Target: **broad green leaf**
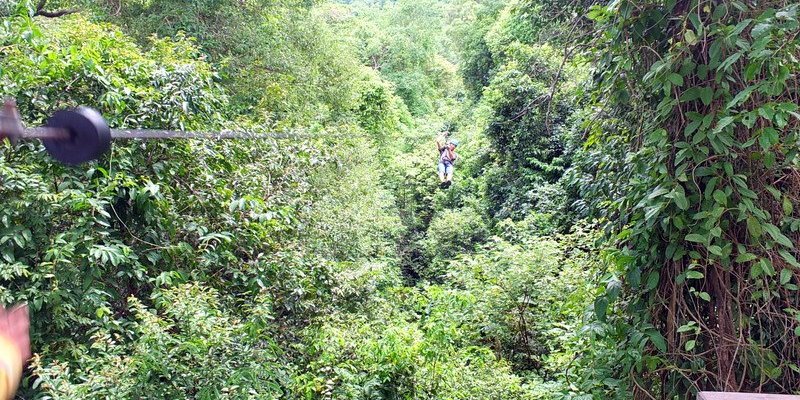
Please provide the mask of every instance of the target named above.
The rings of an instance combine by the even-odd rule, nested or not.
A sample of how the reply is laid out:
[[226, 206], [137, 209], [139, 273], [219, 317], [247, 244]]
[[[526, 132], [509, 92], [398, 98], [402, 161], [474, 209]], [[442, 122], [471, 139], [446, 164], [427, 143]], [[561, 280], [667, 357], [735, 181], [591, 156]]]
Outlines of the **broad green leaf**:
[[660, 276], [658, 272], [654, 271], [652, 271], [648, 276], [646, 284], [645, 291], [650, 291], [654, 289], [658, 286]]
[[731, 109], [729, 108], [735, 107], [747, 100], [755, 89], [755, 86], [749, 86], [741, 91], [727, 104], [726, 108]]
[[608, 299], [604, 296], [603, 296], [596, 299], [594, 304], [594, 308], [595, 314], [598, 320], [602, 321], [606, 321], [606, 317], [607, 309], [609, 304]]
[[697, 36], [694, 31], [690, 30], [687, 29], [684, 33], [684, 39], [687, 44], [691, 46], [697, 44], [698, 42]]
[[704, 236], [699, 234], [688, 234], [685, 238], [686, 241], [701, 243], [705, 243], [708, 239]]
[[728, 116], [721, 119], [720, 120], [714, 130], [715, 134], [721, 132], [734, 121], [734, 117]]
[[684, 134], [687, 139], [691, 135], [696, 131], [701, 124], [703, 120], [697, 120], [688, 124], [684, 130]]
[[783, 285], [787, 284], [791, 279], [792, 275], [791, 269], [783, 268], [780, 274], [780, 284]]
[[677, 329], [677, 332], [680, 333], [688, 332], [696, 330], [697, 324], [695, 321], [691, 321], [681, 326]]
[[652, 330], [647, 332], [648, 335], [651, 341], [659, 351], [663, 353], [667, 351], [667, 347], [665, 339], [658, 331]]
[[697, 35], [702, 36], [704, 30], [704, 26], [698, 14], [699, 13], [689, 13], [688, 18], [692, 24], [692, 25], [697, 32]]
[[768, 104], [760, 107], [756, 110], [761, 117], [771, 122], [774, 118], [775, 114], [775, 110], [773, 109], [772, 105]]
[[753, 20], [749, 18], [741, 21], [736, 25], [734, 29], [730, 34], [732, 36], [737, 36], [741, 34], [744, 30]]
[[747, 229], [751, 236], [755, 238], [760, 238], [762, 235], [762, 227], [760, 222], [753, 216], [749, 216], [747, 219]]
[[687, 279], [702, 279], [704, 278], [704, 274], [702, 272], [693, 270], [691, 270], [686, 273]]
[[724, 191], [719, 190], [715, 190], [713, 194], [713, 197], [716, 202], [721, 205], [725, 206], [727, 203], [727, 196]]
[[761, 37], [769, 33], [769, 31], [772, 27], [772, 25], [768, 23], [760, 23], [756, 25], [755, 25], [751, 31], [751, 35], [756, 39]]
[[645, 219], [649, 221], [656, 217], [660, 211], [661, 209], [661, 205], [664, 203], [660, 203], [660, 204], [656, 206], [648, 207], [645, 210]]
[[686, 210], [690, 207], [687, 199], [686, 199], [684, 190], [682, 186], [677, 186], [673, 193], [673, 199], [680, 210]]
[[768, 276], [774, 276], [776, 272], [773, 265], [769, 260], [762, 258], [759, 263], [758, 263], [761, 268], [762, 271]]
[[792, 248], [794, 247], [790, 239], [781, 233], [779, 228], [772, 224], [768, 223], [763, 225], [763, 229], [777, 242], [782, 245], [788, 248]]
[[668, 80], [674, 85], [679, 87], [684, 85], [684, 81], [683, 76], [677, 73], [670, 73], [668, 76]]
[[747, 81], [751, 81], [755, 79], [757, 75], [761, 72], [761, 63], [756, 61], [757, 62], [753, 62], [746, 67], [745, 72], [745, 78]]
[[780, 200], [782, 196], [782, 194], [779, 190], [774, 187], [770, 185], [767, 185], [766, 188], [773, 196], [776, 200]]
[[726, 70], [732, 66], [732, 65], [738, 61], [742, 54], [740, 53], [735, 53], [730, 56], [718, 66], [717, 70], [719, 71], [722, 70]]
[[758, 279], [763, 273], [762, 265], [760, 261], [755, 263], [751, 264], [750, 271], [750, 278], [753, 279]]
[[669, 190], [668, 189], [661, 186], [658, 186], [647, 198], [651, 200], [663, 195], [669, 192]]
[[743, 254], [739, 254], [735, 260], [738, 263], [746, 263], [754, 260], [758, 258], [755, 254], [749, 253], [741, 253]]
[[703, 103], [703, 104], [707, 106], [710, 105], [713, 99], [714, 92], [712, 88], [710, 87], [704, 87], [700, 89], [699, 93], [699, 97]]
[[784, 249], [781, 249], [777, 251], [785, 261], [792, 266], [796, 268], [800, 269], [800, 264], [795, 257], [791, 253]]
[[752, 199], [757, 199], [758, 195], [753, 191], [749, 189], [745, 188], [741, 188], [737, 191], [743, 196]]
[[791, 216], [793, 213], [794, 207], [792, 201], [786, 196], [783, 197], [782, 208], [785, 216]]
[[771, 146], [777, 143], [779, 139], [778, 131], [770, 127], [766, 127], [768, 128], [763, 129], [759, 138], [759, 143], [764, 150], [768, 150]]
[[680, 102], [687, 102], [695, 100], [699, 97], [699, 92], [700, 88], [698, 87], [691, 87], [683, 92], [679, 98]]

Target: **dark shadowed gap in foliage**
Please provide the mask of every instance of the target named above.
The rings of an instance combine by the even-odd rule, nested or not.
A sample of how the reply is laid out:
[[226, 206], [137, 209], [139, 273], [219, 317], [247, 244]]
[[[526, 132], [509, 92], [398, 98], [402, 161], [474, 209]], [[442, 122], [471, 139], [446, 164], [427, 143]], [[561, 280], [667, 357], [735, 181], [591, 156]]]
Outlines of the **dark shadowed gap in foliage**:
[[419, 233], [413, 234], [404, 234], [397, 243], [397, 250], [404, 282], [408, 286], [415, 286], [419, 281], [421, 276], [415, 266], [420, 266], [424, 267], [428, 264], [424, 260], [424, 254], [415, 244], [414, 237], [419, 235]]

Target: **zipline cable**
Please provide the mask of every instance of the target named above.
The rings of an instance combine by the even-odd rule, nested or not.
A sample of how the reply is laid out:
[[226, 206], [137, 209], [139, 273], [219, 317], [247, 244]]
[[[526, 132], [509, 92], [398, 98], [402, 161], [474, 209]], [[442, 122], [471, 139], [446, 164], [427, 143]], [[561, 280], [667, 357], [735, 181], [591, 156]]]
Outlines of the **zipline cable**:
[[15, 105], [12, 101], [6, 101], [0, 114], [0, 139], [9, 138], [12, 142], [17, 140], [38, 139], [42, 140], [48, 153], [54, 158], [66, 164], [78, 164], [96, 159], [109, 150], [112, 140], [140, 139], [149, 140], [189, 139], [204, 140], [214, 140], [233, 139], [237, 140], [296, 139], [330, 138], [337, 137], [354, 137], [354, 135], [332, 134], [313, 134], [293, 132], [257, 132], [242, 130], [202, 131], [191, 131], [144, 129], [110, 129], [105, 120], [98, 111], [87, 107], [78, 107], [74, 109], [57, 111], [48, 120], [45, 126], [32, 128], [24, 128]]
[[[300, 133], [291, 131], [283, 132], [262, 132], [243, 130], [198, 131], [165, 130], [155, 129], [109, 129], [112, 140], [138, 139], [153, 140], [185, 139], [212, 140], [235, 139], [239, 140], [288, 139], [343, 137], [354, 135], [332, 134], [325, 133], [319, 134]], [[23, 140], [30, 139], [40, 139], [71, 140], [71, 132], [65, 129], [45, 127], [25, 128], [22, 135], [14, 138]]]

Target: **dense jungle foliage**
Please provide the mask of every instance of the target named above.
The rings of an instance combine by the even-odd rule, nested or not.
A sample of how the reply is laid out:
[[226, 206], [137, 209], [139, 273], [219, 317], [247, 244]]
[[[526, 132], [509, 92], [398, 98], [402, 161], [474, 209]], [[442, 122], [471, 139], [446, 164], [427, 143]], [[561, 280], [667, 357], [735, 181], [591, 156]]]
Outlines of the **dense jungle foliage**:
[[[307, 133], [290, 139], [118, 141], [101, 160], [72, 168], [56, 163], [36, 141], [0, 143], [0, 299], [5, 305], [28, 303], [34, 356], [17, 397], [33, 399], [691, 399], [700, 390], [800, 393], [800, 86], [800, 6], [793, 1], [691, 0], [394, 0], [311, 1], [307, 0], [0, 0], [0, 96], [14, 98], [27, 125], [39, 125], [56, 110], [83, 104], [98, 109], [112, 127]], [[444, 130], [460, 141], [453, 186], [439, 188], [434, 139]]]

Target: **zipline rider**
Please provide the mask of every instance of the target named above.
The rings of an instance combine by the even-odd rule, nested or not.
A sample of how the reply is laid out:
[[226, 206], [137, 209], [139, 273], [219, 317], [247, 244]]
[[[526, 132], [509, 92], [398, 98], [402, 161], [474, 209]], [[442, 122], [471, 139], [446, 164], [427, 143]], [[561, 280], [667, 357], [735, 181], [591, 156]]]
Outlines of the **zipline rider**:
[[441, 187], [445, 188], [451, 186], [454, 172], [454, 164], [459, 158], [455, 150], [458, 145], [458, 141], [454, 139], [443, 140], [449, 137], [449, 132], [445, 131], [440, 138], [437, 138], [436, 145], [439, 152], [439, 156], [437, 168]]

